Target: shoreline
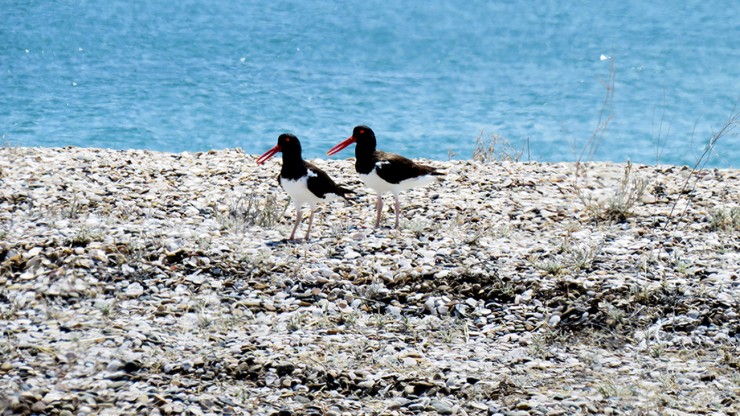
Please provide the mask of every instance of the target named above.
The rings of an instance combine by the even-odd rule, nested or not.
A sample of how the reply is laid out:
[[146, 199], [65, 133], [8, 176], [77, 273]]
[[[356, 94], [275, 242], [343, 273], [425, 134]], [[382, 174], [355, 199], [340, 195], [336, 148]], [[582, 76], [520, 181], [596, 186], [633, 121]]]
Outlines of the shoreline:
[[[111, 152], [136, 153], [167, 156], [186, 156], [210, 154], [226, 154], [234, 152], [241, 154], [246, 158], [251, 158], [255, 159], [261, 155], [258, 153], [252, 154], [246, 153], [242, 147], [233, 147], [203, 150], [185, 150], [177, 152], [151, 149], [129, 148], [122, 149], [116, 148], [83, 147], [72, 145], [57, 147], [35, 146], [25, 146], [11, 142], [0, 143], [0, 149], [39, 150], [46, 150], [62, 152], [66, 151]], [[648, 163], [625, 161], [619, 162], [604, 160], [593, 160], [577, 162], [568, 160], [556, 161], [521, 160], [524, 155], [519, 155], [520, 160], [514, 160], [516, 155], [512, 156], [503, 151], [496, 151], [495, 154], [485, 155], [492, 160], [483, 162], [477, 161], [472, 157], [464, 159], [432, 159], [421, 157], [411, 157], [411, 159], [432, 164], [439, 163], [443, 164], [450, 163], [470, 163], [493, 164], [508, 163], [544, 165], [558, 165], [562, 164], [571, 165], [578, 163], [586, 164], [623, 165], [627, 163], [642, 167], [667, 168], [672, 167], [694, 169], [694, 164]], [[354, 154], [350, 150], [328, 158], [323, 152], [320, 158], [306, 158], [307, 161], [321, 163], [321, 161], [338, 162], [345, 160], [354, 160]], [[696, 168], [697, 171], [703, 170], [738, 171], [740, 167], [714, 166], [709, 166], [702, 169]], [[485, 147], [485, 141], [480, 144]], [[487, 153], [485, 148], [481, 151]]]
[[401, 231], [392, 230], [392, 210], [384, 212], [382, 229], [372, 230], [374, 194], [357, 179], [351, 159], [313, 160], [339, 183], [357, 190], [356, 205], [333, 201], [317, 210], [310, 243], [282, 244], [293, 225], [293, 207], [277, 182], [280, 158], [257, 167], [256, 157], [234, 149], [197, 153], [75, 148], [0, 148], [0, 298], [3, 332], [0, 368], [0, 411], [58, 414], [112, 414], [152, 409], [161, 414], [359, 414], [601, 414], [737, 412], [740, 393], [740, 230], [733, 219], [740, 205], [740, 169], [692, 170], [688, 167], [632, 165], [604, 162], [576, 163], [424, 161], [447, 173], [442, 182], [402, 194]]

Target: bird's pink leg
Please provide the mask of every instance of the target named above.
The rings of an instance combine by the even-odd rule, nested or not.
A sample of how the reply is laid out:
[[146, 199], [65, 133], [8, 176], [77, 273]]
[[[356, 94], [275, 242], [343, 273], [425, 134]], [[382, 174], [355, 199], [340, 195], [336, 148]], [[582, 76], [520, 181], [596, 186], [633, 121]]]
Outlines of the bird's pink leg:
[[305, 237], [305, 241], [308, 241], [314, 215], [314, 210], [312, 207], [310, 210], [309, 222], [308, 225], [308, 229]]
[[399, 221], [400, 203], [398, 194], [394, 194], [395, 202], [395, 228], [398, 229], [399, 227]]
[[378, 193], [376, 205], [376, 209], [377, 213], [375, 225], [374, 227], [377, 228], [379, 227], [382, 211], [383, 204], [382, 195]]
[[289, 240], [294, 240], [295, 236], [295, 233], [302, 219], [301, 211], [299, 207], [296, 207], [296, 219], [295, 224], [289, 238]]

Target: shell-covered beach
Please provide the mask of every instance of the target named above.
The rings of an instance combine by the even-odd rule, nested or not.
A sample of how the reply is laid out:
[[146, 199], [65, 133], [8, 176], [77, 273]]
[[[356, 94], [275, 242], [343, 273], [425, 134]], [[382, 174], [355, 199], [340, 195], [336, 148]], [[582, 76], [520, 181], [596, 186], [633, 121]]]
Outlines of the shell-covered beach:
[[[740, 170], [602, 163], [523, 163], [495, 161], [424, 161], [446, 173], [438, 183], [403, 193], [400, 230], [392, 229], [393, 204], [388, 202], [381, 229], [373, 229], [375, 195], [358, 180], [352, 160], [312, 160], [341, 184], [357, 191], [353, 205], [340, 200], [319, 207], [308, 242], [284, 242], [293, 225], [294, 208], [278, 184], [279, 156], [262, 166], [238, 149], [182, 154], [92, 149], [2, 147], [0, 155], [0, 414], [380, 415], [740, 414]], [[305, 222], [296, 235], [305, 235]]]

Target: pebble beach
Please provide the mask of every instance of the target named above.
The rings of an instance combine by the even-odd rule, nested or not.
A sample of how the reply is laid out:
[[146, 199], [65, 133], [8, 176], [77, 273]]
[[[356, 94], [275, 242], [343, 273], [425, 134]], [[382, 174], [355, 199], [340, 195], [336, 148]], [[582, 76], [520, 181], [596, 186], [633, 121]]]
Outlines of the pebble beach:
[[[318, 209], [309, 241], [285, 242], [294, 222], [294, 208], [278, 184], [279, 156], [259, 167], [254, 156], [237, 149], [177, 154], [138, 150], [1, 147], [0, 152], [0, 414], [97, 415], [565, 415], [580, 414], [629, 415], [740, 415], [740, 170], [597, 162], [575, 164], [498, 161], [423, 161], [446, 173], [436, 184], [402, 193], [401, 229], [393, 230], [393, 204], [388, 202], [381, 229], [373, 229], [375, 195], [357, 179], [353, 159], [312, 161], [341, 184], [357, 192], [352, 204], [337, 200]], [[305, 221], [296, 235], [305, 235]]]

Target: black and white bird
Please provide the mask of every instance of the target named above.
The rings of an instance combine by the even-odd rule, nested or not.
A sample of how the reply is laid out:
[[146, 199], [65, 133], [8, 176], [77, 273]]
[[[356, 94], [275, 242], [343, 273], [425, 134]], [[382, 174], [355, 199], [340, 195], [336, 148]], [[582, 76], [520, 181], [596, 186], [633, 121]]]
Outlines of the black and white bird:
[[257, 164], [262, 164], [278, 152], [282, 152], [283, 163], [278, 179], [279, 184], [289, 195], [293, 201], [296, 211], [296, 221], [288, 240], [295, 240], [295, 233], [302, 219], [301, 207], [305, 204], [309, 204], [310, 210], [308, 229], [304, 240], [308, 240], [317, 203], [324, 201], [329, 201], [341, 197], [347, 199], [346, 195], [354, 192], [336, 184], [325, 172], [309, 162], [302, 159], [302, 151], [300, 142], [296, 136], [288, 133], [279, 136], [277, 145], [272, 148], [257, 159]]
[[433, 167], [420, 164], [402, 156], [377, 150], [376, 138], [373, 130], [366, 126], [361, 125], [355, 127], [351, 136], [328, 151], [327, 155], [332, 156], [352, 144], [356, 143], [355, 153], [356, 157], [356, 170], [364, 184], [377, 192], [376, 208], [377, 212], [375, 227], [379, 227], [383, 205], [382, 194], [392, 191], [395, 201], [395, 228], [399, 227], [399, 214], [400, 208], [399, 195], [402, 191], [436, 182], [436, 176], [444, 175]]

